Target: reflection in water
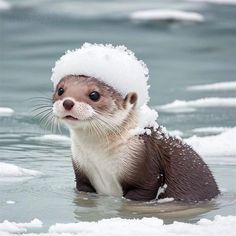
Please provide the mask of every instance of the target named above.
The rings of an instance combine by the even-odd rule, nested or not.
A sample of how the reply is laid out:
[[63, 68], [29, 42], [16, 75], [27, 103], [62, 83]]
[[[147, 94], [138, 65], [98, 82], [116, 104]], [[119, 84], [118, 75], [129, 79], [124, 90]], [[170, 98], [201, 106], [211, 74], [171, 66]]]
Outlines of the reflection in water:
[[78, 221], [96, 221], [101, 219], [114, 217], [129, 218], [156, 217], [163, 219], [165, 223], [170, 223], [175, 220], [182, 221], [189, 221], [193, 222], [198, 220], [200, 215], [208, 212], [218, 208], [220, 203], [219, 202], [220, 200], [216, 199], [209, 201], [198, 203], [186, 203], [177, 201], [165, 202], [161, 203], [156, 201], [146, 202], [142, 202], [127, 200], [127, 199], [88, 193], [84, 193], [80, 192], [79, 194], [77, 193], [75, 197], [73, 202], [76, 206], [74, 211], [75, 217]]

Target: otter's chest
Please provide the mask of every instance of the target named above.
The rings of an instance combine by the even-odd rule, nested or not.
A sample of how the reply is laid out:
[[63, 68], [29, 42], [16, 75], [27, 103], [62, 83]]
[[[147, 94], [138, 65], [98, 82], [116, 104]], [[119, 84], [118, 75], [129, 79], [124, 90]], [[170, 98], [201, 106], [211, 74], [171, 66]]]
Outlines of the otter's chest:
[[79, 167], [86, 175], [95, 189], [97, 193], [116, 196], [123, 196], [122, 188], [120, 182], [121, 177], [124, 172], [124, 166], [120, 152], [114, 153], [111, 155], [103, 150], [83, 149], [76, 147], [72, 145], [72, 155], [74, 160], [79, 166]]

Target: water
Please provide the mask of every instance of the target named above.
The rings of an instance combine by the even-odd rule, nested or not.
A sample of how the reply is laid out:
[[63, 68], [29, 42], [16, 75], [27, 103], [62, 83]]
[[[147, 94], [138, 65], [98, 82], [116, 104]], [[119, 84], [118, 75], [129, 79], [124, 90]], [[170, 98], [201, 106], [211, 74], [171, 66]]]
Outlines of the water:
[[[46, 134], [50, 134], [50, 129], [46, 130], [39, 125], [39, 119], [33, 118], [32, 107], [39, 101], [29, 99], [40, 96], [51, 97], [52, 85], [50, 81], [51, 71], [55, 61], [60, 56], [68, 49], [79, 47], [83, 42], [123, 44], [134, 51], [139, 58], [143, 59], [150, 69], [150, 94], [152, 106], [157, 106], [172, 102], [176, 99], [188, 101], [206, 97], [235, 97], [235, 90], [219, 91], [190, 91], [186, 89], [188, 86], [236, 80], [236, 6], [196, 3], [181, 1], [119, 1], [56, 1], [50, 0], [42, 1], [11, 1], [12, 9], [0, 12], [0, 80], [1, 84], [0, 107], [9, 107], [15, 110], [14, 115], [9, 117], [0, 117], [0, 161], [30, 169], [40, 171], [44, 174], [34, 177], [0, 178], [0, 221], [7, 219], [12, 221], [26, 222], [36, 217], [44, 222], [44, 229], [57, 222], [65, 223], [80, 221], [88, 221], [119, 216], [129, 218], [147, 216], [157, 216], [171, 222], [176, 219], [188, 222], [194, 222], [203, 217], [211, 219], [217, 214], [226, 215], [236, 215], [235, 156], [231, 157], [234, 161], [230, 164], [225, 161], [228, 157], [224, 156], [213, 158], [204, 157], [214, 174], [223, 195], [212, 202], [186, 206], [180, 203], [164, 203], [156, 206], [156, 203], [136, 203], [116, 198], [76, 193], [74, 178], [70, 157], [70, 145], [68, 141], [44, 140], [36, 138]], [[159, 112], [159, 118], [158, 122], [164, 125], [170, 130], [180, 130], [185, 138], [194, 135], [193, 129], [204, 127], [234, 127], [236, 115], [235, 107], [197, 108], [194, 112], [182, 113]], [[133, 22], [127, 17], [133, 11], [153, 8], [169, 8], [195, 11], [203, 15], [206, 19], [204, 23], [147, 22]], [[5, 204], [9, 200], [13, 200], [16, 204]], [[63, 130], [64, 135], [68, 135], [67, 131]], [[235, 143], [236, 137], [230, 141]], [[210, 135], [208, 132], [200, 135]]]

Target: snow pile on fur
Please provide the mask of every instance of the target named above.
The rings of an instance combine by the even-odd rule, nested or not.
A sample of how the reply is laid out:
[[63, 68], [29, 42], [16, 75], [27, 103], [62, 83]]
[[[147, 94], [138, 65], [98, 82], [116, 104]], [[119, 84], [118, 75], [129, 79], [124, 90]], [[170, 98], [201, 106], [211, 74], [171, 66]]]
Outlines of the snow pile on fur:
[[156, 111], [148, 107], [147, 104], [149, 100], [149, 96], [148, 91], [149, 87], [148, 83], [149, 73], [147, 66], [143, 61], [137, 59], [132, 51], [128, 50], [125, 46], [113, 46], [110, 44], [102, 45], [104, 44], [93, 44], [85, 43], [81, 48], [66, 52], [56, 63], [54, 68], [52, 70], [52, 74], [51, 79], [54, 85], [54, 90], [62, 78], [68, 75], [83, 75], [95, 78], [114, 88], [124, 97], [130, 92], [136, 92], [138, 95], [137, 107], [139, 116], [139, 123], [137, 129], [132, 131], [136, 134], [146, 133], [145, 127], [158, 126], [155, 122], [158, 115]]
[[115, 47], [109, 44], [105, 45], [101, 44], [93, 44], [85, 43], [81, 48], [71, 51], [69, 51], [56, 62], [51, 79], [54, 84], [54, 88], [63, 77], [67, 75], [81, 75], [90, 76], [100, 80], [111, 86], [119, 92], [125, 97], [130, 92], [135, 92], [139, 95], [138, 104], [138, 108], [148, 102], [149, 98], [148, 93], [148, 87], [147, 83], [149, 75], [148, 74], [148, 70], [145, 64], [137, 59], [132, 51], [128, 50], [125, 46], [117, 46]]

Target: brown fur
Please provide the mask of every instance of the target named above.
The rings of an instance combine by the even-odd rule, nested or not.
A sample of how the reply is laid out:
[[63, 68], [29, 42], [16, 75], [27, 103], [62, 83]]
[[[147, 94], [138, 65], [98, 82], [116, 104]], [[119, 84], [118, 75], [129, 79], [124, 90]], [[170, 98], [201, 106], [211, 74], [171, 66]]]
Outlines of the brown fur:
[[[146, 201], [156, 199], [159, 188], [167, 185], [165, 192], [160, 194], [158, 198], [172, 197], [177, 200], [190, 201], [198, 201], [209, 200], [219, 194], [217, 185], [208, 167], [197, 153], [189, 146], [178, 139], [166, 136], [160, 127], [157, 131], [153, 130], [151, 135], [141, 135], [131, 136], [125, 143], [119, 142], [120, 136], [115, 132], [107, 133], [106, 138], [110, 141], [105, 145], [109, 145], [108, 149], [112, 151], [113, 147], [117, 148], [121, 145], [126, 145], [128, 152], [123, 155], [127, 155], [127, 159], [131, 159], [133, 163], [119, 181], [122, 187], [124, 197], [134, 200]], [[72, 97], [77, 101], [87, 103], [102, 114], [114, 114], [121, 109], [127, 109], [129, 104], [134, 105], [131, 111], [123, 122], [119, 128], [120, 133], [125, 134], [129, 129], [134, 128], [137, 122], [135, 107], [138, 98], [137, 94], [130, 92], [125, 98], [118, 92], [108, 85], [94, 78], [83, 76], [77, 76], [69, 75], [62, 79], [57, 86], [57, 89], [64, 88], [64, 95], [58, 96], [56, 91], [53, 97], [54, 101], [68, 97]], [[80, 168], [78, 164], [73, 159], [73, 165], [76, 178], [76, 186], [79, 191], [96, 192], [89, 179]], [[101, 93], [101, 97], [98, 103], [90, 100], [88, 95], [95, 90]], [[97, 135], [92, 132], [91, 135]]]
[[[59, 82], [57, 86], [56, 91], [60, 88], [63, 88], [65, 91], [63, 95], [59, 96], [58, 97], [57, 92], [54, 93], [53, 98], [54, 101], [61, 99], [62, 99], [67, 96], [72, 97], [78, 101], [86, 103], [92, 106], [97, 110], [102, 112], [107, 111], [111, 112], [112, 114], [114, 111], [110, 109], [115, 107], [111, 105], [113, 101], [114, 102], [116, 106], [114, 106], [118, 109], [122, 109], [121, 108], [124, 104], [124, 100], [121, 94], [104, 83], [94, 78], [85, 76], [80, 76], [70, 75], [65, 77]], [[92, 91], [97, 91], [102, 95], [99, 101], [99, 103], [95, 103], [90, 100], [88, 96]], [[79, 94], [78, 91], [78, 85], [79, 87]], [[109, 98], [113, 98], [112, 100]]]
[[[219, 191], [216, 183], [208, 167], [196, 152], [189, 146], [178, 139], [171, 137], [167, 137], [162, 131], [160, 127], [157, 132], [153, 132], [151, 136], [145, 135], [145, 134], [139, 137], [144, 141], [143, 149], [143, 153], [138, 155], [143, 162], [137, 169], [131, 180], [125, 180], [127, 195], [126, 197], [138, 200], [145, 198], [145, 200], [151, 200], [157, 192], [157, 189], [165, 184], [167, 185], [166, 191], [164, 193], [160, 194], [158, 198], [172, 197], [176, 200], [191, 201], [198, 201], [209, 200], [219, 194]], [[145, 193], [145, 197], [141, 195]]]

